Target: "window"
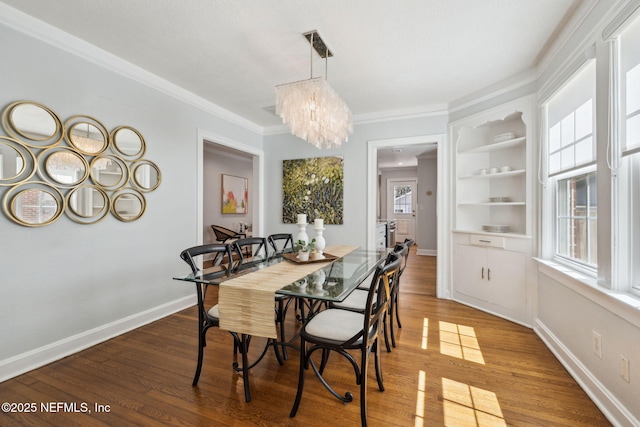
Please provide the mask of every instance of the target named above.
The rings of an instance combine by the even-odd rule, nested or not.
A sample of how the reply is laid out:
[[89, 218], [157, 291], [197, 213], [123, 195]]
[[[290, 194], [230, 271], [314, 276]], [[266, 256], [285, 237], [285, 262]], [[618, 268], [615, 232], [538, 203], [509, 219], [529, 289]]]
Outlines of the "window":
[[412, 189], [410, 185], [404, 186], [398, 186], [394, 185], [394, 213], [412, 213]]
[[559, 180], [557, 184], [557, 216], [556, 220], [557, 240], [556, 254], [560, 256], [579, 261], [592, 267], [597, 266], [596, 226], [597, 222], [596, 177], [595, 173], [590, 173]]
[[577, 72], [572, 77], [547, 103], [547, 171], [553, 194], [554, 203], [551, 215], [554, 219], [553, 246], [555, 259], [576, 263], [592, 272], [597, 268], [597, 210], [594, 126], [595, 96], [595, 61], [590, 61]]
[[618, 77], [619, 81], [620, 113], [620, 145], [622, 157], [620, 164], [620, 179], [619, 200], [614, 200], [614, 210], [623, 229], [629, 232], [621, 233], [621, 256], [620, 290], [628, 289], [640, 294], [640, 17], [636, 16], [619, 35], [619, 70]]

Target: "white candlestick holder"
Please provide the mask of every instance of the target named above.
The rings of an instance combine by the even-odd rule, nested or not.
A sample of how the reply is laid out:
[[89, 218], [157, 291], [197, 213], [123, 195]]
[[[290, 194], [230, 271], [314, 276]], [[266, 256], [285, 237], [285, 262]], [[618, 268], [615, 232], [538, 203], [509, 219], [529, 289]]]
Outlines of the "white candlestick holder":
[[307, 223], [298, 223], [297, 225], [299, 228], [298, 235], [297, 233], [295, 244], [299, 241], [304, 241], [305, 246], [309, 243], [309, 238], [306, 232]]
[[315, 228], [316, 235], [315, 238], [315, 244], [314, 246], [317, 252], [318, 252], [323, 255], [323, 251], [326, 246], [326, 242], [324, 236], [323, 238], [323, 234], [324, 228]]

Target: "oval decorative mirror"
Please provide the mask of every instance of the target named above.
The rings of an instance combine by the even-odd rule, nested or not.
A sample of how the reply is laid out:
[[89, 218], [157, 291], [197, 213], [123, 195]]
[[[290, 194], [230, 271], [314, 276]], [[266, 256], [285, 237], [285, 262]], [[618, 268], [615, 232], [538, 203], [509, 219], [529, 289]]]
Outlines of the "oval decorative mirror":
[[42, 151], [38, 157], [39, 173], [42, 179], [59, 187], [66, 188], [75, 186], [85, 181], [89, 174], [89, 165], [85, 158], [77, 152], [67, 147], [55, 147]]
[[3, 208], [8, 217], [17, 223], [24, 226], [35, 227], [42, 226], [50, 224], [59, 218], [64, 209], [65, 201], [63, 196], [58, 189], [43, 182], [35, 181], [18, 185], [7, 191], [3, 200]]
[[4, 111], [2, 119], [3, 126], [6, 132], [13, 137], [21, 141], [27, 146], [37, 148], [46, 148], [55, 146], [61, 141], [64, 135], [63, 126], [59, 118], [52, 110], [41, 104], [30, 101], [19, 101], [9, 105]]
[[66, 208], [65, 212], [69, 218], [78, 223], [87, 224], [95, 223], [103, 219], [109, 213], [110, 205], [110, 200], [106, 192], [97, 186], [89, 185], [83, 185], [72, 190], [67, 194], [66, 203]]
[[122, 126], [115, 129], [112, 133], [112, 138], [114, 149], [124, 157], [131, 160], [135, 160], [141, 158], [144, 154], [146, 147], [144, 139], [140, 133], [134, 128], [126, 126]]
[[132, 179], [131, 181], [133, 186], [137, 189], [143, 192], [149, 192], [155, 190], [160, 184], [161, 178], [161, 174], [159, 169], [153, 162], [145, 160], [141, 160], [132, 164], [131, 169]]
[[111, 201], [111, 211], [114, 216], [121, 221], [126, 222], [130, 222], [136, 220], [142, 216], [146, 208], [146, 202], [144, 196], [136, 190], [127, 189], [113, 195]]
[[76, 149], [83, 154], [95, 156], [103, 152], [108, 148], [109, 140], [109, 133], [102, 123], [92, 117], [88, 116], [77, 115], [70, 118], [64, 123], [67, 130], [67, 141]]
[[30, 150], [18, 141], [12, 138], [0, 136], [0, 186], [5, 186], [14, 185], [28, 180], [35, 173], [36, 167], [36, 159]]
[[115, 155], [101, 155], [93, 159], [90, 166], [90, 174], [93, 181], [104, 189], [111, 190], [115, 190], [123, 187], [127, 182], [129, 178], [129, 171], [128, 167], [124, 161]]

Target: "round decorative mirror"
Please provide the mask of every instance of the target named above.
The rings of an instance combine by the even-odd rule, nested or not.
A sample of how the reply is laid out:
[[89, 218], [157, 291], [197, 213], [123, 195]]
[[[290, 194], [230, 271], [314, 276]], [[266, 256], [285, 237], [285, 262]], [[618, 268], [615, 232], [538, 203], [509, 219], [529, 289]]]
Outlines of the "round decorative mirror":
[[112, 133], [112, 139], [115, 151], [116, 151], [124, 157], [133, 160], [141, 158], [144, 154], [146, 147], [144, 139], [140, 133], [136, 129], [126, 126], [122, 126], [115, 129]]
[[7, 191], [3, 200], [3, 208], [8, 217], [20, 225], [32, 227], [42, 226], [50, 224], [59, 218], [64, 209], [65, 201], [60, 191], [44, 182], [35, 181], [18, 185]]
[[0, 136], [0, 186], [7, 186], [16, 184], [28, 180], [35, 172], [36, 158], [28, 148], [18, 141], [12, 138]]
[[136, 190], [126, 189], [112, 196], [111, 206], [111, 210], [114, 216], [121, 221], [128, 222], [136, 220], [142, 216], [146, 208], [146, 202], [144, 196]]
[[64, 147], [55, 147], [42, 151], [38, 157], [39, 171], [39, 175], [45, 180], [59, 187], [72, 187], [81, 183], [89, 176], [89, 164], [83, 156], [70, 148]]
[[111, 190], [122, 188], [127, 182], [129, 178], [129, 169], [123, 160], [114, 155], [100, 155], [102, 156], [95, 157], [91, 163], [90, 170], [90, 174], [93, 181], [104, 189]]
[[41, 104], [29, 101], [19, 101], [9, 105], [4, 111], [2, 119], [3, 128], [13, 137], [20, 140], [28, 146], [36, 148], [47, 148], [57, 145], [62, 139], [64, 135], [63, 126], [59, 118], [52, 110]]
[[143, 192], [147, 192], [155, 190], [160, 185], [161, 177], [160, 170], [155, 164], [150, 161], [144, 160], [136, 161], [131, 167], [132, 175], [132, 185], [137, 189]]
[[71, 190], [67, 195], [65, 212], [69, 218], [78, 223], [87, 224], [95, 223], [103, 219], [109, 213], [110, 201], [106, 192], [97, 186], [89, 185], [84, 185]]
[[109, 138], [109, 134], [106, 128], [97, 120], [89, 116], [84, 116], [78, 115], [70, 118], [64, 123], [67, 130], [67, 141], [82, 154], [95, 156], [103, 152], [108, 148]]

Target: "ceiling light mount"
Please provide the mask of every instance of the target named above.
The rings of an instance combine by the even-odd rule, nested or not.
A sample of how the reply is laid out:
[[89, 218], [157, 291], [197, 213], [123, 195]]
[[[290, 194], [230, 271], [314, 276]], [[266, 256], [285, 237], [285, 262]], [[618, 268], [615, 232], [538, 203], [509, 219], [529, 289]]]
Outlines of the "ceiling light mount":
[[312, 44], [312, 46], [321, 58], [325, 59], [328, 57], [332, 57], [333, 55], [320, 36], [316, 29], [314, 30], [303, 34], [308, 41]]

